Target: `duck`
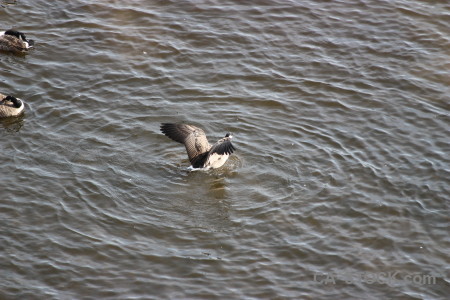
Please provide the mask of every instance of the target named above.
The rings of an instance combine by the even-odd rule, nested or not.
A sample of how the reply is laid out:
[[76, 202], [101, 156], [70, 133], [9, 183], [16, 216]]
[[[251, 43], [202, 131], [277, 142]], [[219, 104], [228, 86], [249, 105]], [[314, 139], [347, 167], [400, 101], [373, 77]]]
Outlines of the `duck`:
[[34, 46], [34, 41], [27, 39], [24, 33], [10, 29], [0, 34], [0, 50], [5, 51], [16, 53], [25, 53]]
[[204, 169], [206, 170], [219, 168], [225, 164], [229, 157], [236, 149], [231, 143], [232, 135], [231, 133], [227, 133], [224, 138], [220, 139], [213, 145], [209, 144], [205, 133], [201, 128], [191, 125], [180, 123], [162, 123], [160, 127], [161, 132], [168, 137], [173, 140], [184, 145], [186, 149], [191, 165], [192, 169]]
[[0, 118], [7, 117], [19, 116], [23, 111], [24, 109], [24, 102], [20, 99], [18, 99], [13, 96], [0, 94]]

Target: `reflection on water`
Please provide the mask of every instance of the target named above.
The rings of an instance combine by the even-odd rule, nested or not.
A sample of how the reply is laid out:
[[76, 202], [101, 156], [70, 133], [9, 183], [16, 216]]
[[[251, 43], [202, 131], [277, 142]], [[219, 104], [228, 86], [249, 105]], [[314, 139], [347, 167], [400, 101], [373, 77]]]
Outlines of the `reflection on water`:
[[224, 179], [219, 177], [220, 178], [217, 178], [211, 183], [208, 196], [210, 198], [221, 200], [225, 199], [227, 196], [226, 187], [227, 189]]
[[20, 115], [22, 116], [8, 118], [4, 118], [0, 119], [0, 123], [3, 128], [5, 132], [10, 134], [19, 132], [24, 125], [25, 120], [24, 119], [24, 114]]

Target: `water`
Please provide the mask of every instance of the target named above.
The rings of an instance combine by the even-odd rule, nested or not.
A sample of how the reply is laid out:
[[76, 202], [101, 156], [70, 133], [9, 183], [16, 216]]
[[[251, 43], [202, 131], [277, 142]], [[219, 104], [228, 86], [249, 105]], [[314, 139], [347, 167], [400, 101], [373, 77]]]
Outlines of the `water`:
[[[444, 1], [268, 1], [255, 4], [238, 1], [1, 1], [0, 14], [2, 29], [19, 29], [36, 41], [36, 49], [26, 56], [0, 54], [0, 91], [26, 100], [26, 112], [22, 117], [0, 121], [0, 188], [0, 299], [441, 299], [446, 299], [450, 291], [449, 270], [449, 135], [450, 5]], [[159, 133], [160, 122], [186, 122], [202, 127], [212, 143], [232, 131], [237, 150], [223, 168], [207, 172], [191, 172], [183, 147]]]

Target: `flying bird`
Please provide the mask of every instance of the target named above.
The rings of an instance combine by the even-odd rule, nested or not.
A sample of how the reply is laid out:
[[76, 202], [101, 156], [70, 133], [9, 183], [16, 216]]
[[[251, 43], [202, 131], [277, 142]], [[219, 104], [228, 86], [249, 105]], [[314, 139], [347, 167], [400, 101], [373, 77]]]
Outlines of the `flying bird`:
[[198, 168], [213, 169], [221, 167], [228, 160], [229, 155], [233, 153], [235, 149], [231, 142], [232, 137], [232, 133], [227, 133], [224, 138], [220, 139], [215, 144], [210, 145], [204, 132], [202, 129], [192, 125], [171, 123], [162, 123], [160, 128], [162, 133], [173, 140], [180, 143], [184, 144], [190, 161], [193, 168]]

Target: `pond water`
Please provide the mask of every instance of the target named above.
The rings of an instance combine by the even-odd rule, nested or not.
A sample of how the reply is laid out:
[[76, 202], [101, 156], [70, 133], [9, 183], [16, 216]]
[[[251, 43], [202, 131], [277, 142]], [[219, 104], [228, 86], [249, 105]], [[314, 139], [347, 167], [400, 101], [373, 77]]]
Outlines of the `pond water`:
[[[282, 1], [103, 1], [17, 1], [0, 2], [1, 31], [11, 28], [22, 31], [37, 43], [27, 56], [0, 53], [0, 92], [22, 98], [26, 103], [25, 115], [0, 121], [0, 268], [0, 299], [445, 299], [450, 293], [449, 255], [450, 111], [450, 4], [445, 1], [398, 0]], [[183, 122], [204, 128], [211, 143], [232, 131], [236, 151], [220, 170], [190, 172], [185, 148], [159, 133], [161, 122]]]

